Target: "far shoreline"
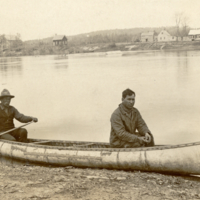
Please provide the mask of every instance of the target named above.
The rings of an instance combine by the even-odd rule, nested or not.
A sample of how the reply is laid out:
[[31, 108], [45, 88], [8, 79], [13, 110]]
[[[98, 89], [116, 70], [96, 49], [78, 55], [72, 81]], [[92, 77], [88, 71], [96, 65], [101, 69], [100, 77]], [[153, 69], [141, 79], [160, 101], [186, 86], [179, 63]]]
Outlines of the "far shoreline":
[[[110, 44], [91, 44], [82, 46], [66, 47], [63, 51], [62, 47], [58, 48], [50, 47], [54, 50], [50, 53], [49, 54], [48, 47], [46, 47], [46, 51], [44, 51], [44, 46], [43, 49], [38, 48], [37, 51], [31, 51], [31, 49], [23, 48], [17, 50], [11, 49], [0, 53], [0, 57], [11, 57], [32, 56], [38, 56], [53, 55], [62, 57], [66, 57], [72, 55], [84, 55], [95, 54], [116, 55], [114, 54], [123, 55], [130, 55], [139, 52], [145, 52], [166, 51], [196, 51], [200, 50], [200, 41], [178, 41], [174, 42], [157, 42], [149, 43], [151, 42], [143, 43], [139, 42], [129, 43], [117, 43], [112, 45]], [[98, 47], [99, 48], [93, 51], [87, 51], [81, 50], [87, 47], [94, 48], [94, 47]]]

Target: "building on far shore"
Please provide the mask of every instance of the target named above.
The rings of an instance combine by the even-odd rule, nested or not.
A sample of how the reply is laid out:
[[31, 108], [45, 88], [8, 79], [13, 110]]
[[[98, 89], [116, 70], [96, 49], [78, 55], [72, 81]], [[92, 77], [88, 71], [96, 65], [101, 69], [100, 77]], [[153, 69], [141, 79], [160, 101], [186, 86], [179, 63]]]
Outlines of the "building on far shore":
[[53, 39], [53, 46], [66, 45], [67, 43], [67, 37], [64, 35], [55, 35]]
[[150, 32], [145, 32], [141, 33], [141, 42], [155, 42], [157, 39], [157, 33], [156, 35], [155, 31], [148, 31]]
[[200, 29], [195, 29], [197, 30], [190, 30], [188, 36], [189, 34], [189, 38], [193, 41], [196, 40], [200, 40]]
[[4, 49], [9, 47], [18, 39], [17, 35], [8, 35], [2, 34], [4, 35], [0, 35], [0, 45], [1, 49]]
[[178, 37], [177, 39], [177, 36], [171, 36], [166, 30], [162, 30], [158, 35], [157, 39], [159, 43], [160, 42], [166, 42], [173, 41], [177, 41]]
[[168, 31], [164, 30], [163, 30], [158, 34], [158, 42], [166, 42], [181, 41], [191, 41], [191, 39], [188, 35], [186, 36], [178, 36], [175, 34], [176, 35], [172, 34], [172, 36]]
[[15, 35], [4, 35], [5, 39], [10, 42], [15, 41], [17, 40], [17, 36]]

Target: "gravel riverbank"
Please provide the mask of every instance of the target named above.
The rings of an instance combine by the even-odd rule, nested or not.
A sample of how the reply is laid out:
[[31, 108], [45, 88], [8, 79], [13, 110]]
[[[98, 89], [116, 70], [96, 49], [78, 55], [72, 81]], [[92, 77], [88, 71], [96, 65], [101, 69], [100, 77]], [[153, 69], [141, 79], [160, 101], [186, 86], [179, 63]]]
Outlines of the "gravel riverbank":
[[0, 199], [9, 200], [37, 200], [41, 199], [64, 200], [68, 199], [71, 200], [77, 199], [88, 200], [120, 200], [124, 199], [131, 200], [139, 200], [146, 199], [150, 200], [177, 199], [200, 199], [200, 178], [196, 176], [183, 176], [167, 175], [156, 173], [133, 171], [112, 170], [100, 169], [90, 169], [88, 168], [84, 169], [71, 167], [59, 168], [26, 165], [22, 166], [8, 166], [4, 164], [0, 164]]

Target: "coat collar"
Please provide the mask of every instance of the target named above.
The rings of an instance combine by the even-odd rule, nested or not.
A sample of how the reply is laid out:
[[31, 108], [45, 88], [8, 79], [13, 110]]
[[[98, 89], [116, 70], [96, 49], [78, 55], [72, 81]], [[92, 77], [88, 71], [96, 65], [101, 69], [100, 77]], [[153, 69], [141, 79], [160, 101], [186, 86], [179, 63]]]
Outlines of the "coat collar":
[[0, 109], [6, 113], [6, 114], [10, 112], [9, 111], [10, 105], [7, 109], [7, 112], [6, 109], [1, 103], [0, 105]]
[[3, 104], [0, 104], [0, 108], [3, 110], [5, 110], [5, 108], [1, 105]]
[[122, 103], [120, 104], [119, 105], [119, 109], [121, 112], [123, 114], [127, 116], [129, 116], [129, 114], [136, 111], [134, 108], [130, 108], [132, 109], [128, 112], [128, 110]]

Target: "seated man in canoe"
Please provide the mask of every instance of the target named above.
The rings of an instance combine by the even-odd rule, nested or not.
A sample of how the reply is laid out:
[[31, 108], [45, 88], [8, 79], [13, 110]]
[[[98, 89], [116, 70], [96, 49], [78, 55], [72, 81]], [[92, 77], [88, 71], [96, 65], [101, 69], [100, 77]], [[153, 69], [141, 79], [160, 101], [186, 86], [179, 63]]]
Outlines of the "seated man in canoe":
[[19, 121], [23, 123], [32, 122], [30, 121], [37, 122], [38, 120], [38, 119], [34, 117], [26, 116], [18, 112], [18, 111], [15, 107], [11, 106], [10, 105], [11, 99], [15, 97], [12, 95], [10, 95], [9, 91], [6, 89], [5, 89], [1, 92], [0, 99], [1, 102], [0, 107], [0, 139], [2, 139], [14, 141], [16, 140], [22, 142], [27, 142], [27, 134], [28, 134], [26, 129], [22, 128], [17, 129], [11, 132], [1, 135], [4, 132], [14, 128], [15, 127], [14, 124], [13, 120], [14, 118]]
[[[148, 128], [139, 111], [134, 107], [135, 99], [135, 94], [136, 93], [129, 89], [126, 89], [126, 90], [122, 92], [122, 102], [119, 106], [113, 113], [111, 117], [111, 127], [110, 140], [110, 144], [112, 148], [133, 148], [137, 147], [154, 146], [154, 141], [153, 136]], [[137, 130], [138, 132], [135, 131]]]

